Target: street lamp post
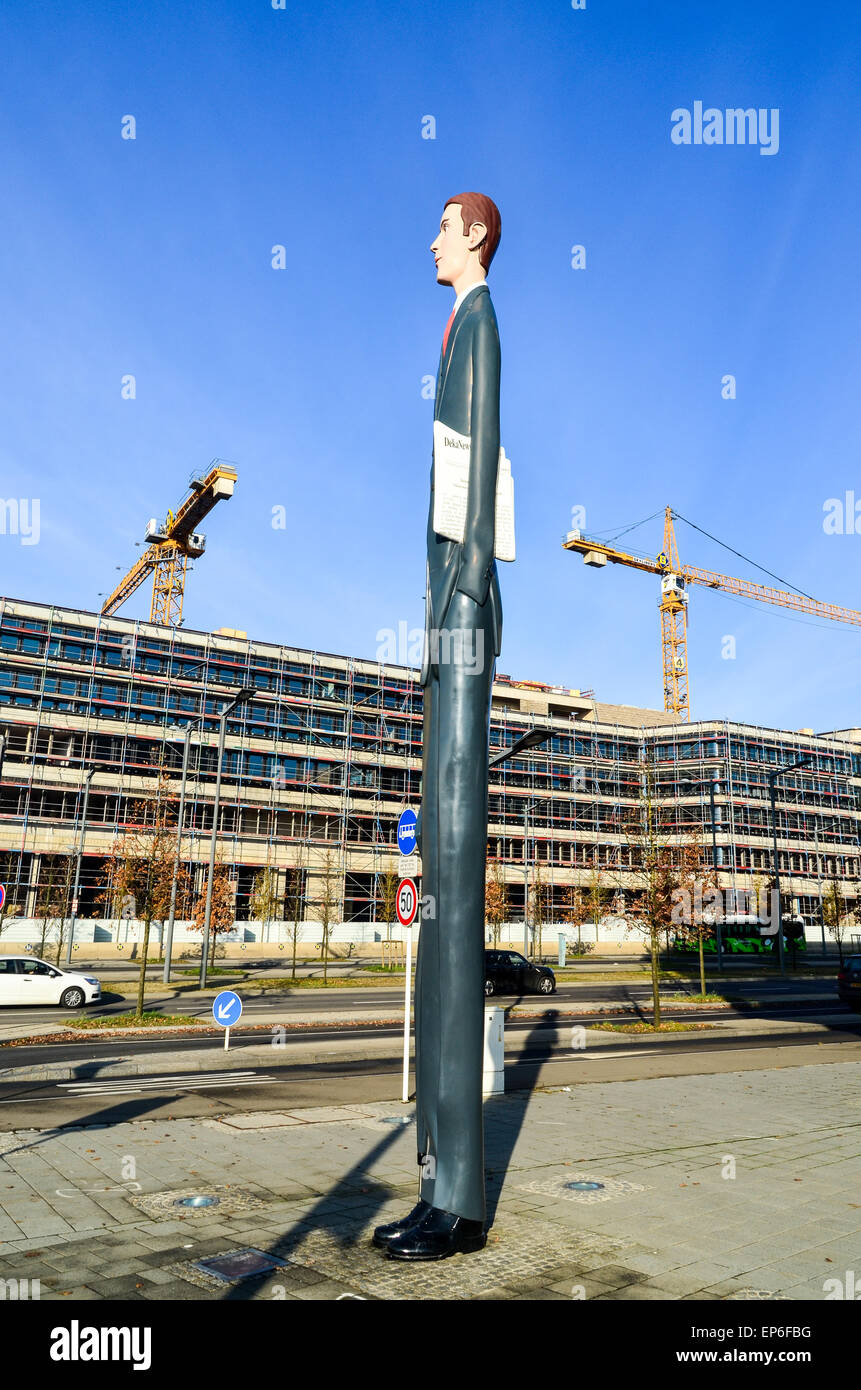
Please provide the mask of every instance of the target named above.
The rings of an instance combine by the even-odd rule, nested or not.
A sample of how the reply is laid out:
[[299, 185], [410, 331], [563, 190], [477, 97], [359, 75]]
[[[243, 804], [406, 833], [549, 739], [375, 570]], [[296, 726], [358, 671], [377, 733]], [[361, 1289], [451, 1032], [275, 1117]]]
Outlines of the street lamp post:
[[70, 920], [66, 959], [66, 964], [71, 966], [75, 923], [77, 914], [79, 888], [90, 786], [95, 771], [93, 767], [86, 772], [84, 779], [84, 792], [82, 809], [81, 826], [72, 899], [72, 911]]
[[528, 891], [530, 862], [529, 849], [529, 813], [540, 804], [538, 800], [533, 800], [524, 806], [524, 948], [524, 955], [529, 958]]
[[210, 848], [204, 922], [200, 976], [200, 988], [205, 989], [207, 981], [207, 969], [215, 861], [216, 853], [223, 757], [226, 734], [226, 721], [229, 714], [241, 704], [257, 693], [256, 687], [243, 687], [221, 713], [219, 723], [219, 737], [217, 757], [217, 769]]
[[[499, 765], [524, 750], [541, 744], [553, 737], [554, 731], [548, 728], [534, 728], [515, 740], [511, 747], [493, 755], [489, 760], [489, 768]], [[524, 806], [524, 955], [529, 958], [528, 890], [529, 863], [528, 850], [528, 823], [529, 812], [538, 802], [534, 801]]]
[[202, 721], [198, 718], [190, 721], [186, 728], [183, 743], [182, 775], [178, 814], [176, 845], [169, 914], [165, 937], [165, 956], [163, 974], [163, 983], [168, 984], [170, 979], [171, 960], [176, 906], [177, 886], [181, 849], [188, 768], [190, 749], [190, 740], [192, 729]]
[[776, 906], [779, 968], [781, 975], [785, 974], [785, 956], [783, 936], [783, 917], [778, 854], [777, 835], [776, 784], [778, 778], [787, 772], [809, 764], [812, 760], [811, 756], [806, 756], [790, 764], [777, 768], [767, 774], [771, 812]]
[[[712, 862], [715, 879], [715, 886], [718, 890], [718, 861], [716, 835], [716, 815], [715, 796], [718, 784], [717, 777], [713, 776], [710, 782], [711, 824], [712, 844]], [[723, 962], [721, 928], [720, 918], [722, 914], [719, 908], [717, 915], [718, 919], [715, 923], [715, 931], [717, 960], [719, 972], [723, 971]]]

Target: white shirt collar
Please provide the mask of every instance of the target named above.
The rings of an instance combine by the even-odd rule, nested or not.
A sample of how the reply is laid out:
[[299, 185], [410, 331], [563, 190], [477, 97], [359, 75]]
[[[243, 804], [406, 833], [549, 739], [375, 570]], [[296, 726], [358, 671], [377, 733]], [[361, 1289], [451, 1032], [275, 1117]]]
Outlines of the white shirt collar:
[[454, 305], [454, 312], [456, 313], [465, 299], [469, 295], [478, 288], [486, 284], [486, 280], [482, 279], [471, 285], [457, 295]]

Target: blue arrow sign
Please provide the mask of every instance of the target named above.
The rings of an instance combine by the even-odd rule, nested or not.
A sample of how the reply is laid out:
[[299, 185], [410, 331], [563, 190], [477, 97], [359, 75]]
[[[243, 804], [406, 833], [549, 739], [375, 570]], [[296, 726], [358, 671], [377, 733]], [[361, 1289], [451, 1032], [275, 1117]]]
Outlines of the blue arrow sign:
[[399, 850], [405, 856], [413, 853], [416, 847], [416, 832], [417, 818], [415, 812], [410, 809], [405, 809], [399, 818], [397, 836]]
[[218, 994], [213, 1002], [212, 1010], [214, 1019], [217, 1024], [227, 1028], [237, 1023], [242, 1013], [242, 1003], [238, 995], [232, 991], [223, 991]]

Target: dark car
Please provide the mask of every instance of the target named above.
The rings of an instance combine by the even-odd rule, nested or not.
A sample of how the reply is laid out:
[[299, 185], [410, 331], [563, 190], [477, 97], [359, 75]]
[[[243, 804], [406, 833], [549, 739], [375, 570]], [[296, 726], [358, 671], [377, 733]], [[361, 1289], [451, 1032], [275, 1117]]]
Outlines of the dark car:
[[489, 996], [496, 994], [514, 994], [539, 993], [548, 995], [556, 991], [556, 980], [553, 971], [547, 967], [532, 964], [521, 954], [508, 950], [486, 950], [485, 955], [485, 994]]
[[841, 1001], [846, 1003], [856, 1012], [861, 1011], [861, 954], [846, 958], [838, 973], [837, 979], [838, 995]]

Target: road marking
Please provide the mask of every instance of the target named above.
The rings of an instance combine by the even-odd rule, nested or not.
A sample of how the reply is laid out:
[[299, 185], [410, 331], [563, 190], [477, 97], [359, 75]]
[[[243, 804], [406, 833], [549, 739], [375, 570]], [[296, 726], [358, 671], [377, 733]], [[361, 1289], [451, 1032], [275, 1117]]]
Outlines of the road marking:
[[[130, 1084], [165, 1085], [197, 1080], [190, 1077], [153, 1076], [136, 1075], [111, 1078], [95, 1077], [66, 1082], [56, 1083], [63, 1089], [88, 1088], [93, 1086]], [[202, 1076], [208, 1080], [251, 1077], [260, 1075], [255, 1070], [233, 1070], [206, 1072]]]
[[80, 1097], [183, 1090], [189, 1091], [207, 1088], [216, 1088], [234, 1085], [243, 1086], [267, 1084], [275, 1080], [273, 1076], [266, 1074], [261, 1075], [254, 1072], [225, 1072], [209, 1074], [202, 1078], [118, 1078], [114, 1080], [58, 1083], [60, 1089], [66, 1090], [70, 1096]]

